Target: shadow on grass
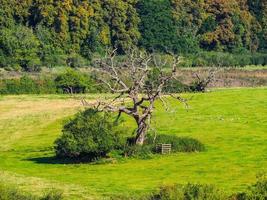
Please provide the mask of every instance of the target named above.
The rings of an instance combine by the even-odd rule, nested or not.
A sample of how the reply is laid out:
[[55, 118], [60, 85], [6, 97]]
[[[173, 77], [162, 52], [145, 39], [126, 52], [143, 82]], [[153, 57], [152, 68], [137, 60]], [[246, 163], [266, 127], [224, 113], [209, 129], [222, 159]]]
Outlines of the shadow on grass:
[[93, 162], [88, 160], [84, 160], [70, 159], [66, 159], [60, 158], [53, 156], [49, 156], [51, 157], [44, 157], [30, 158], [25, 160], [30, 161], [31, 161], [38, 164], [83, 164], [87, 163], [88, 164], [92, 164]]
[[114, 164], [116, 160], [115, 160], [111, 158], [92, 159], [89, 159], [85, 157], [84, 158], [76, 159], [63, 158], [59, 158], [55, 156], [48, 156], [46, 157], [40, 157], [24, 159], [24, 160], [33, 162], [37, 164], [64, 164], [62, 165], [71, 164], [85, 164], [96, 165], [107, 164], [111, 163]]

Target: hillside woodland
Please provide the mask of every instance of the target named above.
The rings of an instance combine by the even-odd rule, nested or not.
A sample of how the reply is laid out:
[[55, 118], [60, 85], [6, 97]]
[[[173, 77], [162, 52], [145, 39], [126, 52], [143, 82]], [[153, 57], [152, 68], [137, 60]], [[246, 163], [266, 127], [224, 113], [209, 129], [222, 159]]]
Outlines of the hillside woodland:
[[212, 64], [215, 59], [228, 60], [229, 55], [236, 54], [239, 61], [231, 65], [259, 64], [263, 65], [267, 63], [266, 53], [267, 49], [267, 0], [104, 0], [9, 0], [0, 0], [0, 67], [10, 70], [17, 70], [34, 71], [39, 70], [41, 66], [51, 67], [68, 65], [72, 67], [89, 66], [93, 56], [102, 55], [107, 47], [116, 48], [121, 55], [125, 54], [129, 48], [136, 47], [149, 51], [163, 52], [167, 49], [176, 53], [186, 55], [192, 59], [188, 66]]

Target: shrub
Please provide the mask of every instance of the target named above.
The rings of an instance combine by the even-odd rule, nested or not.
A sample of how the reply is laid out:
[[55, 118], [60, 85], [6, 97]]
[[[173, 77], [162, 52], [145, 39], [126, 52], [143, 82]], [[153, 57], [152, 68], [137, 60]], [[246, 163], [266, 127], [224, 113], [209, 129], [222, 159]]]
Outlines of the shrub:
[[42, 76], [40, 77], [38, 77], [35, 81], [37, 85], [38, 89], [38, 93], [41, 94], [54, 94], [58, 93], [57, 91], [56, 82], [55, 84], [55, 79], [54, 77]]
[[175, 93], [188, 92], [190, 91], [190, 87], [182, 83], [181, 81], [177, 80], [170, 80], [163, 89], [163, 92], [171, 93]]
[[89, 75], [72, 69], [68, 69], [65, 73], [58, 75], [55, 80], [55, 83], [57, 87], [59, 92], [68, 93], [83, 93], [98, 92], [103, 91], [103, 88], [95, 83], [97, 82], [96, 81], [92, 75]]
[[37, 88], [37, 86], [33, 79], [26, 75], [18, 79], [11, 79], [1, 80], [1, 88], [0, 93], [3, 94], [36, 94], [38, 93]]
[[25, 75], [20, 78], [8, 79], [0, 80], [0, 94], [53, 94], [57, 93], [57, 89], [53, 78], [47, 77], [42, 77], [32, 78], [29, 76]]
[[59, 191], [54, 190], [50, 191], [47, 195], [46, 193], [42, 198], [41, 196], [40, 200], [62, 200], [63, 198], [63, 194]]
[[66, 73], [59, 75], [55, 78], [52, 76], [36, 76], [32, 77], [27, 75], [25, 75], [19, 78], [5, 79], [0, 79], [0, 94], [54, 94], [61, 93], [59, 94], [66, 93], [93, 93], [104, 92], [106, 91], [104, 87], [96, 82], [96, 78], [91, 75], [87, 75], [80, 72], [77, 72], [73, 70], [68, 70]]
[[127, 140], [126, 145], [122, 146], [122, 151], [125, 156], [141, 158], [143, 159], [150, 158], [153, 153], [158, 153], [157, 146], [157, 144], [171, 144], [172, 146], [172, 152], [200, 152], [205, 150], [205, 148], [203, 144], [197, 140], [192, 138], [182, 137], [178, 137], [174, 135], [158, 135], [155, 139], [153, 136], [149, 135], [148, 136], [143, 146], [137, 145], [135, 145], [135, 137], [131, 137], [127, 138]]
[[63, 133], [61, 137], [55, 141], [56, 146], [55, 147], [56, 154], [58, 157], [76, 159], [84, 161], [92, 161], [97, 159], [101, 157], [105, 157], [108, 153], [116, 147], [118, 139], [118, 132], [115, 127], [115, 126], [110, 117], [107, 113], [100, 113], [93, 109], [89, 109], [85, 111], [77, 114], [75, 118], [66, 123], [63, 129]]
[[153, 149], [151, 145], [142, 145], [144, 146], [136, 145], [128, 145], [130, 144], [126, 145], [123, 152], [124, 154], [124, 156], [131, 157], [139, 158], [143, 159], [147, 159], [151, 158], [151, 157], [153, 153], [152, 149]]
[[7, 187], [2, 185], [0, 185], [0, 200], [34, 200], [34, 198], [32, 196], [26, 195], [19, 193], [16, 189]]
[[197, 80], [193, 82], [192, 82], [189, 87], [189, 90], [192, 92], [202, 92], [204, 93], [206, 91], [208, 84], [207, 82], [201, 80]]
[[203, 144], [197, 140], [192, 138], [184, 137], [178, 137], [174, 135], [158, 135], [155, 139], [151, 136], [149, 136], [146, 142], [148, 144], [153, 146], [153, 151], [156, 151], [156, 144], [171, 144], [172, 146], [172, 151], [175, 152], [200, 152], [205, 150], [205, 148]]
[[235, 198], [237, 200], [266, 200], [267, 198], [267, 178], [266, 174], [260, 174], [257, 178], [257, 182], [253, 185], [249, 187], [247, 191], [243, 193], [237, 194]]
[[87, 79], [85, 75], [79, 72], [74, 70], [69, 69], [63, 74], [61, 74], [56, 77], [55, 82], [57, 86], [57, 88], [65, 93], [85, 93], [85, 92], [87, 85], [88, 80]]
[[209, 185], [192, 184], [188, 184], [186, 185], [179, 185], [165, 186], [161, 187], [159, 192], [156, 194], [152, 195], [151, 200], [225, 200], [228, 198], [227, 197], [224, 193], [213, 186]]
[[41, 197], [34, 196], [29, 194], [25, 194], [20, 191], [19, 191], [15, 188], [8, 187], [2, 184], [0, 184], [0, 200], [62, 200], [63, 198], [63, 196], [61, 192], [57, 191], [52, 191], [48, 193]]

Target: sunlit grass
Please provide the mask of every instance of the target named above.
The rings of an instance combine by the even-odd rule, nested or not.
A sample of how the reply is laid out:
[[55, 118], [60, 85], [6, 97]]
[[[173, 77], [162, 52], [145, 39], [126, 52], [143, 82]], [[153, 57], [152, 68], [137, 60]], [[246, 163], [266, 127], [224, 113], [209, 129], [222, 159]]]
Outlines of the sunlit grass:
[[[189, 136], [200, 140], [206, 147], [206, 152], [186, 154], [181, 153], [168, 156], [157, 156], [149, 160], [140, 160], [134, 159], [122, 160], [112, 164], [54, 164], [50, 161], [53, 154], [53, 142], [60, 134], [63, 121], [82, 109], [79, 99], [61, 95], [1, 96], [0, 101], [0, 180], [9, 184], [19, 185], [21, 189], [34, 193], [39, 194], [48, 189], [53, 188], [63, 190], [67, 197], [75, 199], [88, 198], [94, 199], [113, 194], [141, 194], [155, 190], [161, 184], [194, 182], [215, 184], [228, 192], [241, 191], [248, 185], [254, 182], [256, 174], [267, 169], [267, 89], [262, 87], [257, 89], [235, 89], [221, 90], [203, 94], [186, 94], [185, 97], [194, 97], [189, 101], [190, 109], [185, 109], [183, 105], [174, 101], [170, 102], [170, 109], [167, 113], [158, 103], [152, 126], [157, 128], [158, 133], [173, 134], [180, 136]], [[122, 124], [128, 129], [130, 134], [134, 128], [134, 123], [125, 116], [126, 122]], [[98, 95], [86, 96], [91, 101], [101, 97]]]

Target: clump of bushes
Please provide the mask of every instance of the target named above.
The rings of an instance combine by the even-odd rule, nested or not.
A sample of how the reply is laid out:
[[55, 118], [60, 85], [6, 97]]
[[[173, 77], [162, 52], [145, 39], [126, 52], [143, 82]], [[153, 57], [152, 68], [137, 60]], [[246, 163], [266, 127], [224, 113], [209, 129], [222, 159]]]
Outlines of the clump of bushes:
[[257, 178], [257, 182], [248, 188], [246, 192], [240, 193], [236, 195], [235, 194], [236, 200], [266, 200], [267, 198], [267, 175], [265, 174], [259, 174]]
[[8, 187], [2, 184], [0, 184], [0, 200], [63, 200], [63, 196], [61, 192], [57, 191], [51, 191], [41, 197], [34, 196], [29, 194], [25, 194], [20, 191], [19, 191], [15, 188]]
[[157, 144], [171, 144], [172, 146], [172, 152], [201, 152], [205, 150], [205, 146], [199, 141], [195, 139], [187, 137], [178, 137], [174, 135], [166, 135], [162, 134], [155, 137], [149, 134], [143, 146], [135, 145], [133, 141], [134, 141], [134, 138], [129, 138], [128, 137], [126, 146], [124, 148], [124, 155], [126, 156], [144, 158], [150, 158], [152, 154], [154, 154], [158, 153]]
[[52, 94], [73, 93], [75, 94], [80, 93], [97, 93], [105, 91], [105, 90], [101, 85], [97, 83], [96, 78], [89, 74], [86, 74], [72, 69], [68, 69], [65, 73], [60, 74], [55, 77], [51, 76], [44, 76], [32, 77], [28, 75], [25, 75], [19, 78], [7, 79], [0, 79], [0, 94]]
[[135, 137], [126, 138], [119, 127], [117, 122], [114, 122], [113, 118], [109, 113], [99, 112], [94, 109], [88, 109], [83, 112], [78, 113], [75, 117], [66, 123], [63, 128], [61, 137], [55, 141], [55, 151], [58, 158], [68, 159], [77, 161], [88, 162], [99, 160], [101, 158], [106, 158], [114, 153], [118, 156], [133, 157], [144, 158], [142, 159], [150, 158], [154, 154], [158, 153], [156, 147], [157, 144], [163, 143], [172, 145], [172, 152], [199, 152], [205, 149], [203, 144], [196, 139], [184, 137], [179, 137], [172, 135], [159, 135], [155, 138], [151, 136], [148, 136], [143, 146], [135, 145]]
[[267, 57], [266, 53], [234, 53], [222, 52], [204, 51], [194, 54], [186, 55], [184, 61], [181, 65], [184, 67], [202, 67], [209, 66], [230, 67], [243, 67], [247, 65], [263, 65], [261, 66], [267, 65]]
[[67, 70], [67, 72], [59, 75], [56, 77], [55, 82], [57, 89], [63, 92], [64, 93], [72, 93], [70, 94], [77, 93], [85, 93], [87, 88], [92, 84], [89, 84], [90, 81], [86, 75], [74, 70]]
[[219, 188], [213, 185], [201, 184], [192, 184], [190, 183], [185, 185], [181, 184], [165, 185], [162, 186], [156, 191], [151, 194], [148, 194], [144, 196], [135, 196], [131, 195], [123, 196], [114, 196], [110, 199], [119, 200], [267, 200], [267, 179], [266, 175], [261, 175], [258, 179], [256, 183], [248, 188], [245, 192], [237, 194], [230, 194]]
[[162, 186], [159, 191], [155, 194], [151, 196], [150, 200], [226, 200], [227, 196], [223, 192], [219, 190], [215, 187], [211, 185], [192, 184], [182, 185], [177, 184], [177, 185], [166, 186]]
[[175, 185], [163, 186], [156, 192], [150, 196], [143, 198], [149, 200], [267, 200], [267, 179], [266, 175], [261, 175], [257, 178], [257, 182], [248, 188], [245, 192], [236, 194], [229, 195], [225, 192], [211, 185], [192, 184], [182, 185], [177, 184]]
[[25, 75], [20, 78], [0, 80], [0, 94], [52, 94], [57, 93], [57, 89], [55, 83], [53, 79], [49, 77], [40, 77], [36, 79], [26, 75]]
[[147, 144], [152, 146], [152, 149], [155, 153], [156, 151], [156, 144], [171, 144], [172, 146], [172, 152], [200, 152], [205, 150], [205, 148], [203, 144], [199, 141], [193, 138], [185, 137], [178, 137], [175, 135], [166, 135], [162, 134], [160, 135], [159, 135], [155, 138], [151, 136], [149, 136], [146, 142]]
[[175, 93], [188, 92], [192, 91], [190, 89], [190, 86], [187, 85], [178, 80], [174, 79], [173, 79], [169, 81], [163, 89], [163, 92], [168, 93]]
[[152, 145], [150, 145], [146, 144], [142, 146], [133, 144], [126, 143], [126, 144], [123, 148], [123, 153], [125, 157], [132, 157], [144, 159], [149, 159], [154, 154]]
[[32, 196], [23, 194], [19, 192], [15, 189], [12, 189], [8, 187], [1, 185], [0, 186], [0, 199], [3, 200], [33, 200], [33, 197]]
[[105, 91], [105, 90], [102, 86], [97, 83], [96, 77], [94, 77], [94, 74], [88, 74], [80, 72], [76, 70], [70, 69], [68, 69], [65, 73], [58, 75], [55, 79], [55, 84], [58, 92], [61, 93], [68, 93], [72, 94], [85, 93], [96, 93]]
[[55, 149], [57, 157], [62, 158], [74, 159], [81, 161], [93, 161], [106, 156], [110, 152], [114, 149], [118, 148], [122, 142], [119, 136], [120, 132], [117, 128], [113, 121], [108, 113], [101, 113], [93, 109], [89, 109], [85, 111], [78, 113], [75, 118], [66, 123], [63, 129], [63, 133], [61, 137], [55, 141]]

